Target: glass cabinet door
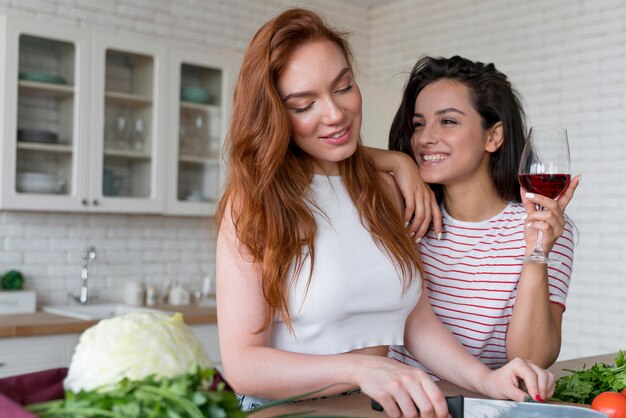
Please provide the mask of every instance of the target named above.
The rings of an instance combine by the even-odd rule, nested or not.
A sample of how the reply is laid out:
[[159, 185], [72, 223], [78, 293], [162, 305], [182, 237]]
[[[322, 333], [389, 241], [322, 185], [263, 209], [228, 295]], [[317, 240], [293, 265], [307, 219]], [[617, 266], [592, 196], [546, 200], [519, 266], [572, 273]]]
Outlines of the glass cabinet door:
[[208, 68], [182, 63], [180, 70], [181, 78], [178, 145], [178, 179], [176, 196], [179, 202], [216, 202], [219, 184], [219, 164], [222, 128], [220, 103], [221, 105], [222, 70]]
[[162, 179], [166, 169], [161, 142], [163, 128], [167, 117], [162, 110], [165, 78], [162, 68], [165, 61], [166, 50], [153, 42], [103, 35], [96, 38], [96, 71], [96, 94], [102, 94], [95, 99], [94, 124], [94, 140], [92, 153], [93, 175], [91, 183], [93, 200], [97, 202], [95, 210], [155, 213], [162, 212], [165, 189]]
[[222, 146], [225, 134], [225, 122], [227, 115], [227, 93], [228, 78], [232, 71], [229, 63], [221, 59], [212, 62], [211, 54], [206, 51], [201, 52], [181, 50], [172, 52], [171, 77], [178, 82], [173, 84], [169, 94], [174, 95], [170, 112], [175, 114], [170, 132], [170, 151], [175, 157], [170, 163], [169, 190], [166, 207], [167, 213], [203, 216], [213, 215], [219, 197], [222, 179]]
[[30, 21], [16, 17], [0, 16], [1, 48], [3, 67], [0, 71], [1, 78], [3, 109], [0, 119], [3, 138], [1, 145], [3, 158], [1, 168], [2, 182], [1, 207], [6, 209], [35, 210], [85, 210], [84, 197], [89, 182], [80, 173], [80, 160], [87, 152], [86, 129], [89, 124], [89, 113], [85, 105], [86, 89], [88, 85], [88, 63], [85, 53], [90, 36], [84, 31], [39, 22], [36, 26]]
[[151, 195], [152, 153], [150, 130], [154, 113], [153, 104], [154, 59], [150, 56], [127, 53], [110, 49], [106, 53], [105, 97], [104, 116], [104, 145], [101, 193], [105, 197], [124, 197], [147, 198]]
[[19, 60], [17, 114], [17, 145], [15, 191], [21, 194], [70, 195], [73, 186], [72, 179], [74, 133], [73, 126], [75, 110], [74, 89], [75, 45], [71, 43], [22, 34], [19, 38]]

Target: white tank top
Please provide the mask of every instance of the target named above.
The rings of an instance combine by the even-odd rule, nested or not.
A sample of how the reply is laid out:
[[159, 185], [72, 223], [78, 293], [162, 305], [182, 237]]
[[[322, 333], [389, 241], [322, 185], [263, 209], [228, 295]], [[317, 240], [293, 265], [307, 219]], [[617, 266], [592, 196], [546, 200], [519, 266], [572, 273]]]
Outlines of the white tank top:
[[[306, 258], [299, 276], [293, 279], [289, 295], [289, 306], [293, 330], [293, 334], [279, 318], [272, 323], [271, 346], [288, 351], [311, 354], [335, 354], [372, 346], [402, 344], [405, 320], [421, 295], [421, 280], [417, 272], [410, 288], [403, 295], [401, 274], [396, 270], [395, 265], [382, 249], [377, 246], [369, 231], [362, 225], [357, 211], [344, 186], [340, 176], [330, 176], [314, 175], [311, 185], [311, 198], [324, 212], [310, 205], [317, 223], [317, 235], [315, 239], [315, 264], [308, 291], [306, 287], [310, 268], [310, 258]], [[293, 277], [294, 267], [293, 263], [289, 275]]]

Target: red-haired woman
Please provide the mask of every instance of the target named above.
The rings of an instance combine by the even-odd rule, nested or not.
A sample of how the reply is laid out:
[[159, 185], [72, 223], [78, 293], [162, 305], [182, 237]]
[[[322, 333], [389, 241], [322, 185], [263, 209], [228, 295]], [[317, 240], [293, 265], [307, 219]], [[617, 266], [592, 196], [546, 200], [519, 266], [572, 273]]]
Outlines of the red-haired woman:
[[234, 96], [233, 112], [228, 141], [229, 175], [218, 212], [217, 285], [219, 338], [226, 377], [248, 408], [261, 401], [299, 394], [334, 385], [316, 396], [336, 395], [358, 388], [379, 402], [390, 416], [416, 416], [418, 406], [421, 416], [447, 416], [444, 396], [425, 372], [387, 358], [388, 345], [404, 343], [419, 360], [442, 377], [458, 385], [494, 398], [524, 399], [528, 394], [519, 388], [518, 378], [523, 380], [530, 396], [545, 399], [553, 391], [554, 375], [519, 358], [492, 372], [464, 349], [434, 315], [422, 286], [419, 259], [414, 243], [404, 226], [402, 200], [391, 174], [379, 173], [360, 143], [361, 115], [361, 96], [353, 74], [349, 48], [344, 35], [328, 27], [317, 14], [305, 9], [287, 10], [264, 25], [254, 37], [244, 57]]

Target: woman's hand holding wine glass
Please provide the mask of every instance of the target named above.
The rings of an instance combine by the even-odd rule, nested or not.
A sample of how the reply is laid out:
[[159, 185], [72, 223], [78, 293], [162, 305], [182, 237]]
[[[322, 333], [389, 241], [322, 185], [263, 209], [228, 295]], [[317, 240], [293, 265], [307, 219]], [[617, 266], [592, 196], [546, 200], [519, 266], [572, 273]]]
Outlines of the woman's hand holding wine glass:
[[570, 160], [567, 133], [565, 129], [553, 127], [534, 127], [530, 130], [520, 162], [519, 173], [519, 180], [522, 187], [522, 201], [528, 214], [525, 231], [527, 247], [526, 256], [521, 260], [538, 263], [548, 263], [552, 260], [547, 256], [557, 239], [562, 234], [565, 221], [564, 211], [580, 181], [580, 175], [570, 180]]

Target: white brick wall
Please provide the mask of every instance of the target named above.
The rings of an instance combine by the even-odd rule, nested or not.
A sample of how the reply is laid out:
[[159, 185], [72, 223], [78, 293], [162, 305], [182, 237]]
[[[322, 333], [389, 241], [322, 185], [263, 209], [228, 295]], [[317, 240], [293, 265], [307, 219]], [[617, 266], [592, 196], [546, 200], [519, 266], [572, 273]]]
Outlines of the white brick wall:
[[[0, 12], [76, 25], [154, 37], [175, 44], [189, 44], [243, 54], [251, 35], [266, 20], [289, 5], [313, 7], [350, 32], [364, 96], [366, 142], [385, 147], [388, 128], [407, 72], [420, 54], [459, 55], [494, 63], [509, 76], [525, 100], [531, 124], [554, 122], [569, 128], [574, 172], [583, 173], [583, 181], [569, 211], [580, 231], [572, 286], [564, 323], [563, 358], [606, 352], [626, 347], [626, 329], [623, 319], [626, 315], [626, 241], [626, 221], [623, 216], [626, 203], [623, 133], [626, 127], [626, 29], [626, 5], [620, 0], [483, 0], [442, 0], [434, 3], [421, 0], [400, 0], [371, 9], [331, 0], [263, 0], [101, 0], [0, 0]], [[59, 302], [67, 291], [79, 287], [80, 252], [88, 242], [98, 246], [100, 257], [94, 264], [94, 281], [103, 287], [107, 296], [119, 296], [119, 283], [131, 276], [160, 283], [169, 277], [199, 283], [203, 270], [214, 269], [213, 237], [208, 220], [135, 216], [4, 213], [0, 215], [0, 270], [19, 267], [31, 278], [30, 285], [45, 291], [40, 293], [41, 300]]]
[[[458, 54], [474, 59], [493, 62], [508, 75], [525, 100], [530, 124], [555, 123], [568, 127], [574, 173], [582, 173], [582, 183], [568, 211], [578, 227], [580, 235], [576, 251], [573, 279], [564, 324], [561, 359], [626, 349], [626, 217], [626, 175], [624, 137], [626, 129], [626, 28], [626, 2], [615, 0], [525, 0], [443, 0], [435, 2], [404, 0], [370, 10], [371, 26], [370, 73], [375, 82], [391, 84], [394, 92], [404, 83], [406, 73], [421, 54], [448, 56]], [[393, 104], [397, 95], [387, 101]]]

